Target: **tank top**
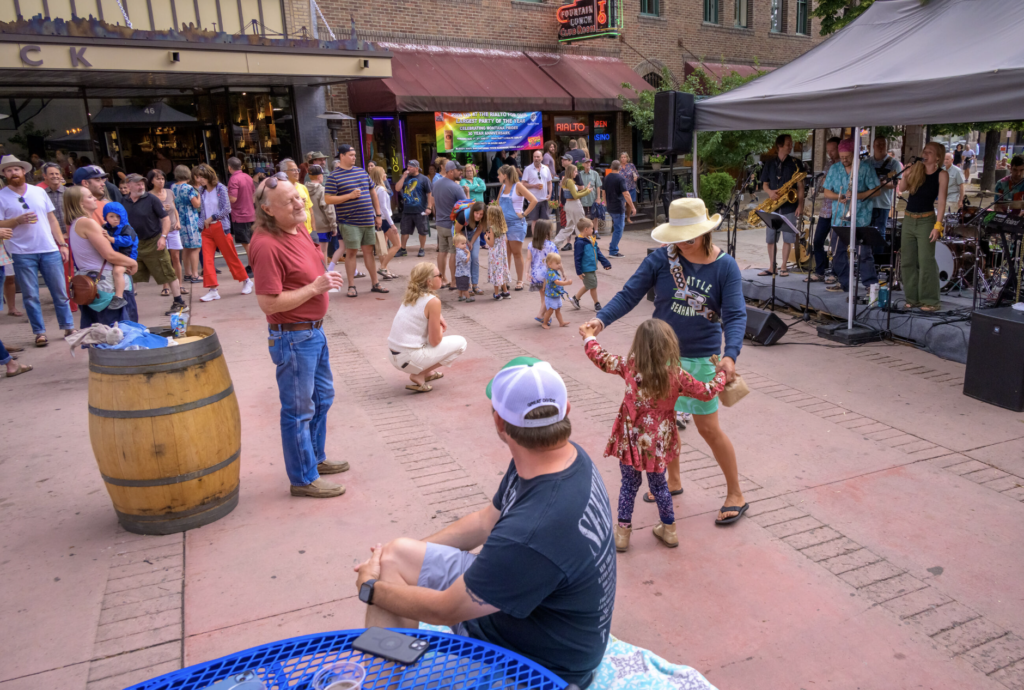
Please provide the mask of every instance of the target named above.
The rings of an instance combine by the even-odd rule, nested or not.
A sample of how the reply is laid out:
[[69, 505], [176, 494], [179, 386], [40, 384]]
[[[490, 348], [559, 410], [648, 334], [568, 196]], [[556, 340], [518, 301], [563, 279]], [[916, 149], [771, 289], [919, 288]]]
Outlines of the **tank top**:
[[[100, 271], [104, 264], [104, 260], [88, 239], [78, 236], [75, 230], [76, 223], [82, 218], [77, 218], [72, 223], [69, 230], [69, 243], [74, 260], [74, 265], [77, 270], [88, 271]], [[112, 265], [108, 262], [107, 267], [112, 269]]]
[[424, 294], [412, 305], [402, 305], [395, 316], [388, 339], [389, 348], [395, 351], [407, 351], [420, 349], [428, 344], [428, 320], [424, 312], [427, 303], [436, 296], [432, 294]]
[[510, 192], [506, 194], [501, 195], [511, 199], [513, 208], [517, 213], [521, 213], [525, 207], [524, 204], [525, 198], [517, 193], [517, 185], [513, 185]]
[[934, 204], [938, 196], [939, 190], [939, 174], [942, 169], [940, 165], [935, 172], [929, 175], [926, 175], [924, 181], [917, 191], [909, 195], [906, 210], [907, 212], [916, 213], [934, 212]]

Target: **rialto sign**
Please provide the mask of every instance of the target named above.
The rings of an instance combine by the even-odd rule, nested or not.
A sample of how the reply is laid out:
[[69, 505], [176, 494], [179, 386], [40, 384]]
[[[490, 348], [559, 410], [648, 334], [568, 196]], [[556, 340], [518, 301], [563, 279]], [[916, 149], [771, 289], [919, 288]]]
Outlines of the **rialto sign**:
[[559, 24], [558, 38], [560, 42], [569, 42], [605, 36], [619, 36], [621, 28], [621, 0], [575, 0], [574, 2], [559, 7], [556, 14]]

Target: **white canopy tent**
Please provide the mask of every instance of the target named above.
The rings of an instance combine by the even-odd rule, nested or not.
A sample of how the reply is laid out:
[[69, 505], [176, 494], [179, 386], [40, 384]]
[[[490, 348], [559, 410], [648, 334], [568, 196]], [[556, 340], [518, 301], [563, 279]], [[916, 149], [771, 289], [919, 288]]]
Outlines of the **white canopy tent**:
[[[714, 131], [843, 127], [870, 124], [930, 124], [1024, 119], [1024, 1], [1017, 0], [877, 0], [862, 16], [815, 48], [785, 66], [736, 89], [695, 104], [695, 130]], [[859, 161], [855, 155], [852, 177], [851, 246], [855, 246], [857, 181]], [[853, 328], [854, 303], [851, 292], [847, 327]], [[978, 37], [978, 42], [962, 40], [966, 32]], [[855, 261], [850, 261], [852, 286]]]

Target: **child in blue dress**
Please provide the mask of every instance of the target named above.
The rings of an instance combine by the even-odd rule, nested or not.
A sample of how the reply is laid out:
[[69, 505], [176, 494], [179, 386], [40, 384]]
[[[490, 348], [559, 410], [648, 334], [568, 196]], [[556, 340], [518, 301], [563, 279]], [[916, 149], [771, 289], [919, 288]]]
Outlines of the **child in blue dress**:
[[535, 223], [532, 242], [529, 249], [530, 257], [530, 274], [531, 280], [530, 291], [540, 293], [540, 310], [535, 320], [542, 323], [544, 314], [546, 310], [544, 295], [544, 288], [547, 272], [545, 262], [547, 255], [553, 252], [557, 252], [557, 248], [550, 238], [553, 232], [553, 225], [550, 221], [540, 220]]

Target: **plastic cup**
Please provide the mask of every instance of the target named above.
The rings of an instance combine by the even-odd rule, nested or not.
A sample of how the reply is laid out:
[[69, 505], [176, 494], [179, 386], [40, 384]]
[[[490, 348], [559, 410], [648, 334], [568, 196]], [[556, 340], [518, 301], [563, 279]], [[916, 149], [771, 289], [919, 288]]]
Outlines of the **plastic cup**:
[[315, 690], [359, 690], [365, 677], [365, 670], [361, 665], [353, 662], [337, 662], [323, 667], [313, 676], [311, 687]]

